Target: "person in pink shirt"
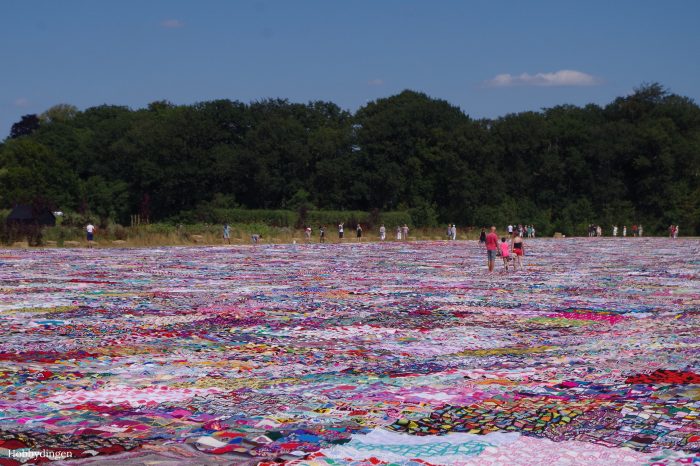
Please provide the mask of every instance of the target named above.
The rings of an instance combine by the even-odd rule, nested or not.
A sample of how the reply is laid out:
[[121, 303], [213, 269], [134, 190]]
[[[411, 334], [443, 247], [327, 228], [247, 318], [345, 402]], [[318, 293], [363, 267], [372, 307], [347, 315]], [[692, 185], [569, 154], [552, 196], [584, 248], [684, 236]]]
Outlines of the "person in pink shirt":
[[508, 263], [510, 255], [510, 247], [508, 243], [506, 242], [506, 238], [502, 236], [501, 241], [501, 242], [499, 246], [501, 255], [503, 260], [504, 266], [506, 273], [508, 270]]
[[485, 243], [487, 252], [488, 262], [488, 268], [489, 272], [493, 272], [495, 264], [496, 257], [498, 249], [498, 237], [496, 233], [496, 227], [492, 226], [489, 233], [486, 237]]

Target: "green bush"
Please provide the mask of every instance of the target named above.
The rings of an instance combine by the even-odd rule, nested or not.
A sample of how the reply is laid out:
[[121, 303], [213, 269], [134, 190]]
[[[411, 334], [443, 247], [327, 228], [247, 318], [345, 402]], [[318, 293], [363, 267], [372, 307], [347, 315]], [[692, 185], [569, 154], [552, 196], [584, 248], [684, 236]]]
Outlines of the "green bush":
[[27, 241], [30, 246], [39, 246], [43, 245], [44, 238], [43, 237], [42, 227], [36, 224], [8, 224], [3, 221], [0, 230], [0, 242], [9, 245], [15, 242]]
[[295, 212], [287, 210], [264, 210], [260, 209], [256, 210], [240, 209], [214, 208], [205, 208], [192, 211], [181, 212], [180, 215], [173, 219], [177, 223], [184, 223], [191, 224], [195, 223], [232, 224], [264, 223], [273, 226], [286, 227], [293, 226], [296, 221], [297, 215]]
[[47, 240], [56, 241], [58, 245], [62, 245], [64, 241], [77, 240], [82, 240], [83, 231], [81, 227], [75, 227], [60, 225], [62, 226], [46, 227], [43, 230], [44, 239]]
[[321, 225], [325, 225], [327, 227], [337, 226], [341, 221], [348, 227], [353, 228], [359, 222], [363, 224], [369, 224], [369, 213], [361, 211], [324, 211], [316, 210], [307, 212], [307, 219], [306, 223], [314, 228]]
[[437, 207], [435, 204], [431, 204], [425, 201], [423, 201], [415, 207], [408, 210], [411, 217], [413, 225], [417, 227], [434, 227], [438, 225], [438, 218]]
[[63, 215], [63, 219], [61, 222], [62, 226], [74, 227], [78, 227], [82, 228], [92, 221], [94, 225], [96, 224], [94, 220], [92, 220], [90, 216], [69, 211], [65, 211]]
[[126, 240], [128, 237], [128, 230], [123, 226], [119, 224], [115, 224], [112, 229], [115, 239], [120, 240]]
[[397, 211], [393, 212], [380, 212], [379, 216], [380, 222], [384, 224], [387, 228], [406, 224], [410, 227], [413, 227], [413, 222], [411, 216], [408, 212]]

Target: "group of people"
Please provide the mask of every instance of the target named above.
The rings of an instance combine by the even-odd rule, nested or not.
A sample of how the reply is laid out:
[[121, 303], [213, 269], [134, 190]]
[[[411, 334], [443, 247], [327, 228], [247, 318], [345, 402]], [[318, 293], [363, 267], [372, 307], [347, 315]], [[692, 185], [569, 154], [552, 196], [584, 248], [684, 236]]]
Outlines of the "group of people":
[[679, 225], [670, 225], [668, 230], [669, 232], [669, 237], [672, 238], [677, 238], [678, 236]]
[[[525, 225], [519, 224], [516, 226], [509, 224], [507, 227], [507, 231], [510, 236], [513, 236], [516, 232], [521, 238], [525, 237], [530, 238], [535, 238], [536, 232], [534, 225]], [[482, 232], [485, 232], [485, 228], [482, 228]]]
[[513, 271], [522, 270], [522, 263], [521, 258], [524, 254], [525, 248], [522, 234], [523, 230], [511, 229], [512, 225], [508, 225], [509, 235], [501, 237], [500, 242], [496, 231], [496, 227], [492, 226], [488, 235], [483, 227], [479, 241], [486, 246], [488, 268], [489, 272], [493, 272], [495, 268], [496, 257], [501, 256], [505, 272], [509, 270], [511, 261], [513, 262], [512, 267]]
[[[643, 236], [643, 226], [640, 224], [634, 224], [631, 228], [632, 235], [635, 237], [639, 237]], [[612, 225], [612, 236], [617, 238], [619, 230], [617, 225]], [[622, 237], [626, 237], [628, 232], [626, 225], [623, 225], [622, 230]], [[602, 236], [602, 229], [600, 232], [594, 235], [588, 235], [591, 236]]]
[[[396, 239], [400, 241], [404, 241], [408, 240], [409, 227], [405, 224], [402, 226], [396, 226]], [[357, 241], [362, 241], [363, 233], [363, 229], [361, 223], [358, 223], [355, 228]], [[341, 242], [344, 238], [345, 228], [345, 224], [342, 222], [338, 224], [338, 238]], [[382, 224], [379, 229], [379, 237], [381, 241], [385, 241], [387, 237], [387, 230], [384, 224]], [[323, 243], [325, 240], [325, 226], [321, 225], [319, 228], [319, 241]], [[305, 229], [305, 238], [308, 243], [311, 239], [312, 230], [308, 225]]]
[[447, 230], [447, 236], [449, 240], [456, 240], [457, 238], [457, 233], [456, 224], [449, 224]]
[[598, 237], [602, 236], [602, 227], [599, 225], [589, 224], [588, 227], [588, 237]]

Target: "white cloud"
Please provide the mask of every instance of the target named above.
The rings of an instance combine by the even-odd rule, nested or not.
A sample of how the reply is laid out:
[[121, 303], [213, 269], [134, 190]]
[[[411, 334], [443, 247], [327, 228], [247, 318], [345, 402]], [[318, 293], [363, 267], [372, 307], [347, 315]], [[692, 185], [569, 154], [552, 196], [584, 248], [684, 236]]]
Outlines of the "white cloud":
[[490, 87], [534, 86], [552, 87], [557, 86], [592, 86], [600, 83], [599, 79], [589, 74], [573, 70], [559, 70], [559, 71], [548, 73], [537, 73], [533, 75], [525, 73], [516, 76], [509, 74], [500, 74], [487, 81], [486, 85]]
[[20, 108], [25, 108], [29, 106], [30, 102], [27, 98], [21, 97], [22, 98], [17, 98], [14, 102], [14, 106]]
[[385, 83], [384, 82], [382, 79], [376, 78], [375, 79], [369, 80], [367, 84], [370, 86], [381, 86]]
[[184, 23], [180, 20], [176, 19], [166, 19], [161, 22], [161, 26], [168, 29], [179, 28], [184, 27]]

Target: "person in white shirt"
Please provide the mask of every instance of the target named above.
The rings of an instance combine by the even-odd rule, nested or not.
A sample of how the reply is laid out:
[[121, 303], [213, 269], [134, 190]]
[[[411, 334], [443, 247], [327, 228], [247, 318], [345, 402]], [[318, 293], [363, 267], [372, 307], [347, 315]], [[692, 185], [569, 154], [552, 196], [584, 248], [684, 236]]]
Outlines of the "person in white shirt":
[[384, 224], [382, 224], [379, 230], [380, 238], [381, 241], [385, 241], [386, 237], [386, 229]]
[[339, 223], [338, 228], [338, 232], [339, 238], [342, 242], [342, 240], [344, 236], [344, 223]]
[[509, 224], [507, 228], [508, 233], [512, 238], [513, 234], [513, 225], [511, 225]]
[[95, 226], [90, 223], [86, 226], [86, 233], [88, 245], [89, 248], [92, 248], [94, 244], [94, 233], [96, 229]]

